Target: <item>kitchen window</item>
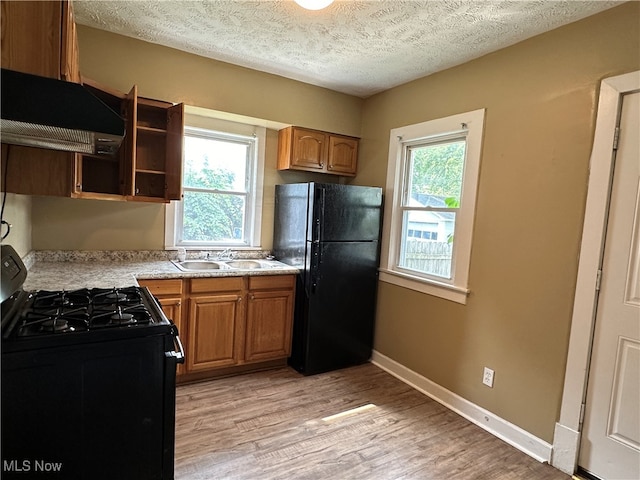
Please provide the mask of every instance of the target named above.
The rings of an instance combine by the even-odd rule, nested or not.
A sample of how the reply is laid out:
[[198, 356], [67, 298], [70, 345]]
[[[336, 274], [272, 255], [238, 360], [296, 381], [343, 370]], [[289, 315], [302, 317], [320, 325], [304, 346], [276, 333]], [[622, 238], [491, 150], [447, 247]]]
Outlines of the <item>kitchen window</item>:
[[266, 131], [262, 128], [218, 120], [216, 126], [225, 128], [216, 130], [185, 126], [183, 168], [183, 199], [167, 207], [166, 243], [168, 247], [259, 247], [262, 206], [262, 182], [264, 166], [264, 143]]
[[387, 203], [383, 238], [380, 280], [465, 304], [468, 291], [468, 276], [484, 117], [484, 109], [466, 113], [391, 130], [387, 187]]

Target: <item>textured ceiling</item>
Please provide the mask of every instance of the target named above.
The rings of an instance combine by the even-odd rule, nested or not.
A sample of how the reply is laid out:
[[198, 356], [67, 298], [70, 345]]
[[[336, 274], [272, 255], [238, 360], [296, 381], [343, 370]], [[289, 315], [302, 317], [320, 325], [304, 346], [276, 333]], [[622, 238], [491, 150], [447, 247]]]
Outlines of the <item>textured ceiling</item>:
[[291, 0], [212, 0], [118, 1], [73, 0], [77, 23], [230, 63], [275, 74], [357, 96], [364, 97], [470, 60], [544, 32], [623, 3], [619, 1], [503, 0], [337, 0], [325, 10], [306, 11]]

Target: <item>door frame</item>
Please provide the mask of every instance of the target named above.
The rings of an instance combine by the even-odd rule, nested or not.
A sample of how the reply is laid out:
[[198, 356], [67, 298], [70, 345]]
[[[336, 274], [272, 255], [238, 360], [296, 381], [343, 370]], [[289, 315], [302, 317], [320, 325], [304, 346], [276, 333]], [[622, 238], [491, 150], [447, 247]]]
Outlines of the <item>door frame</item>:
[[590, 363], [598, 295], [596, 287], [599, 281], [599, 273], [601, 268], [609, 207], [610, 190], [613, 177], [614, 153], [614, 140], [619, 117], [623, 94], [640, 89], [640, 71], [603, 79], [601, 83], [592, 153], [590, 161], [588, 189], [573, 310], [560, 416], [555, 428], [551, 464], [569, 475], [576, 472]]

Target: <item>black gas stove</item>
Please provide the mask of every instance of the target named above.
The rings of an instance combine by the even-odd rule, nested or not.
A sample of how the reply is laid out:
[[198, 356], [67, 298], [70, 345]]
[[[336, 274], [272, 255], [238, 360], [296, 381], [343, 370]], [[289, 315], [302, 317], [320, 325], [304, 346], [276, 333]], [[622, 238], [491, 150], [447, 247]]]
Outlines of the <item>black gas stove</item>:
[[1, 277], [2, 323], [2, 373], [1, 382], [2, 478], [32, 478], [41, 466], [57, 465], [57, 470], [47, 470], [45, 478], [80, 479], [172, 479], [175, 436], [175, 382], [176, 364], [185, 361], [176, 328], [147, 289], [133, 285], [125, 288], [85, 288], [71, 291], [59, 290], [23, 291], [22, 286], [28, 272], [11, 246], [2, 245]]
[[55, 345], [103, 341], [109, 339], [148, 335], [152, 329], [170, 332], [172, 326], [153, 297], [146, 288], [132, 286], [124, 288], [87, 288], [69, 291], [54, 291], [42, 290], [30, 292], [19, 292], [2, 304], [13, 313], [6, 314], [3, 310], [3, 345], [10, 351], [39, 348]]

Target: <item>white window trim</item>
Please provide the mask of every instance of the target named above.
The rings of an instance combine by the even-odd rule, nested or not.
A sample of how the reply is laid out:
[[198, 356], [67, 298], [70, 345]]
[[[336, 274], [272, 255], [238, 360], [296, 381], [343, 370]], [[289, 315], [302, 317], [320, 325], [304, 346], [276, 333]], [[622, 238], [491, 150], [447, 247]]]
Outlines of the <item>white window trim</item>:
[[[389, 283], [464, 304], [469, 293], [468, 279], [476, 201], [482, 144], [485, 108], [469, 112], [398, 128], [391, 129], [386, 189], [385, 218], [383, 226], [380, 280]], [[437, 138], [466, 130], [467, 142], [460, 207], [457, 216], [454, 249], [454, 263], [452, 267], [452, 280], [427, 278], [411, 274], [398, 268], [397, 263], [400, 245], [398, 240], [402, 222], [400, 206], [402, 191], [398, 186], [402, 184], [403, 150], [406, 144], [421, 139]]]
[[[217, 119], [207, 119], [210, 123], [215, 121], [215, 127], [207, 130], [218, 131], [226, 135], [234, 135], [247, 137], [252, 136], [256, 138], [256, 151], [257, 155], [256, 164], [251, 168], [255, 168], [252, 187], [254, 192], [252, 205], [247, 206], [247, 212], [251, 217], [249, 224], [250, 232], [248, 236], [249, 245], [235, 243], [226, 245], [208, 243], [185, 245], [178, 245], [176, 241], [176, 218], [182, 211], [182, 201], [173, 201], [165, 206], [165, 249], [170, 250], [180, 247], [188, 249], [219, 248], [231, 247], [235, 250], [261, 250], [261, 234], [265, 155], [266, 127], [238, 123]], [[185, 131], [192, 130], [203, 129], [200, 127], [185, 126]]]

